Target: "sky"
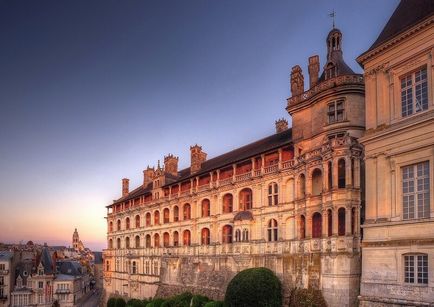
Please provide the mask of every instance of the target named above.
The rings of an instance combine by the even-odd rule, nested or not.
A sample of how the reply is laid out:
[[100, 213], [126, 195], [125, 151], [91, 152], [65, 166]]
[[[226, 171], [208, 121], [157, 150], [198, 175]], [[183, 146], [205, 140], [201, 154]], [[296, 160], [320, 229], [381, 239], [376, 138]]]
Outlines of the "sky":
[[321, 67], [325, 64], [326, 36], [332, 28], [331, 11], [336, 11], [336, 27], [342, 31], [344, 59], [355, 72], [363, 73], [355, 58], [370, 47], [398, 4], [397, 0], [374, 1], [320, 0], [291, 1], [221, 0], [103, 0], [50, 0], [40, 1], [0, 0], [0, 242], [36, 242], [70, 246], [75, 227], [85, 245], [98, 251], [106, 247], [106, 207], [121, 194], [121, 177], [130, 178], [130, 190], [142, 184], [142, 171], [149, 165], [156, 165], [168, 152], [179, 156], [180, 169], [190, 166], [189, 146], [198, 143], [210, 158], [274, 133], [274, 121], [279, 118], [291, 119], [285, 110], [286, 100], [290, 95], [289, 78], [291, 67], [300, 64], [305, 74], [305, 86], [308, 82], [307, 57], [316, 54], [320, 55]]

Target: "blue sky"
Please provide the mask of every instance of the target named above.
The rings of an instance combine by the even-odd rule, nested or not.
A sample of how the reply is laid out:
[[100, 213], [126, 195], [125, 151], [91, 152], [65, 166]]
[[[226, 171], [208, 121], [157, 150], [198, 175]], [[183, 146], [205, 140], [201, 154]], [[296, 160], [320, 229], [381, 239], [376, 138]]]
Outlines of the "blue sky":
[[325, 39], [333, 24], [328, 13], [336, 10], [336, 25], [343, 33], [344, 58], [354, 71], [363, 72], [354, 59], [371, 45], [398, 4], [397, 0], [377, 1], [281, 1], [224, 0], [86, 1], [19, 1], [6, 0], [0, 2], [0, 100], [0, 218], [0, 241], [30, 240], [69, 245], [76, 226], [85, 245], [101, 250], [105, 243], [105, 207], [121, 194], [121, 178], [128, 177], [132, 188], [142, 183], [142, 170], [148, 165], [155, 165], [167, 152], [180, 156], [180, 168], [189, 166], [189, 146], [198, 142], [210, 158], [273, 133], [275, 120], [282, 117], [290, 119], [285, 110], [286, 98], [290, 95], [289, 76], [291, 67], [299, 64], [307, 75], [307, 57], [319, 54], [322, 68], [326, 51]]

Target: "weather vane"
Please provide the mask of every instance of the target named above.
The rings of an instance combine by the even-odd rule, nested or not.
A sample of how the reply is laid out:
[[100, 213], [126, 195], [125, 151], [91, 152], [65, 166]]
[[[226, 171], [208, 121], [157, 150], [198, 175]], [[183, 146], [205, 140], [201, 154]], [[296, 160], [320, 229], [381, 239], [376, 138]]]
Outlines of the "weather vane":
[[336, 14], [334, 10], [329, 14], [329, 17], [331, 17], [333, 21], [333, 30], [335, 27], [335, 18]]

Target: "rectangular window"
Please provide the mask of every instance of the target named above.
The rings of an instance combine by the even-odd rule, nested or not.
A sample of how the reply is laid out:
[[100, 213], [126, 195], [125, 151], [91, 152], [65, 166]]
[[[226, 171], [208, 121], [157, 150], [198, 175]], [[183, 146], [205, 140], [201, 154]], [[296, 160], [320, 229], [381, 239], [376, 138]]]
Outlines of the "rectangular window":
[[428, 218], [430, 209], [430, 197], [429, 184], [430, 180], [429, 175], [429, 162], [425, 161], [414, 165], [406, 166], [402, 168], [402, 182], [403, 204], [403, 219], [409, 219]]
[[38, 288], [41, 289], [43, 288], [43, 283], [44, 282], [40, 281], [38, 283]]
[[404, 258], [404, 279], [405, 283], [418, 284], [428, 284], [428, 255], [423, 254], [421, 255], [405, 255]]
[[1, 264], [0, 265], [0, 270], [5, 270], [5, 264], [3, 263]]
[[401, 79], [401, 110], [402, 118], [428, 109], [428, 90], [427, 75], [427, 71], [426, 67], [402, 78]]
[[328, 120], [329, 124], [335, 123], [338, 122], [342, 122], [344, 119], [344, 101], [340, 100], [341, 101], [336, 101], [329, 104], [328, 107]]

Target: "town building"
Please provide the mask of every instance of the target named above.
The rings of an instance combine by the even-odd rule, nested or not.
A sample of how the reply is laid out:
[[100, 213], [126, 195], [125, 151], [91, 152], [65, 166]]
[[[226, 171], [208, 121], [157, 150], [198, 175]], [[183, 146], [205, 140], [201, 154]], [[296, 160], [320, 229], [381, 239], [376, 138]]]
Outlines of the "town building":
[[366, 210], [363, 228], [363, 257], [360, 301], [362, 306], [432, 306], [434, 299], [434, 120], [434, 0], [403, 0], [398, 6], [373, 45], [357, 59], [365, 71], [366, 93], [366, 134], [360, 140], [365, 149], [366, 181]]
[[14, 274], [13, 270], [14, 260], [14, 256], [13, 252], [7, 251], [0, 251], [0, 307], [6, 307], [10, 306], [10, 296], [11, 288], [13, 284], [14, 280]]
[[250, 267], [269, 267], [282, 280], [287, 300], [290, 289], [297, 287], [321, 289], [329, 306], [355, 306], [359, 294], [361, 257], [360, 250], [360, 224], [363, 200], [361, 185], [363, 178], [363, 150], [358, 140], [365, 132], [364, 77], [352, 71], [343, 58], [343, 36], [340, 30], [333, 28], [326, 39], [327, 56], [322, 73], [318, 55], [310, 57], [308, 63], [309, 82], [305, 91], [304, 77], [300, 66], [293, 66], [290, 79], [291, 97], [287, 99], [286, 110], [292, 118], [292, 129], [284, 118], [276, 121], [276, 133], [257, 141], [210, 159], [200, 145], [191, 146], [191, 167], [178, 171], [178, 158], [170, 154], [164, 157], [164, 166], [144, 169], [143, 184], [130, 192], [128, 179], [122, 179], [122, 197], [107, 206], [107, 248], [104, 252], [104, 288], [108, 296], [117, 295], [138, 298], [165, 296], [188, 289], [215, 298], [222, 298], [228, 283], [237, 272]]

